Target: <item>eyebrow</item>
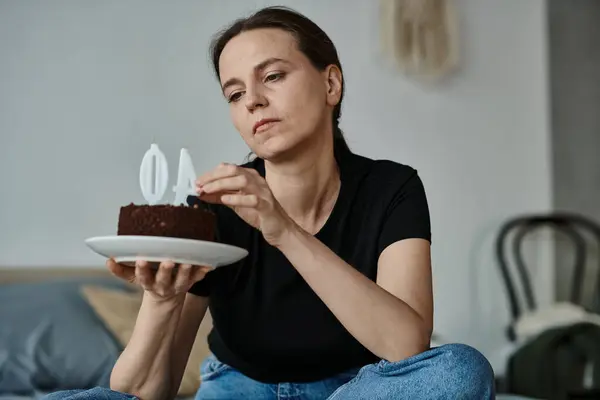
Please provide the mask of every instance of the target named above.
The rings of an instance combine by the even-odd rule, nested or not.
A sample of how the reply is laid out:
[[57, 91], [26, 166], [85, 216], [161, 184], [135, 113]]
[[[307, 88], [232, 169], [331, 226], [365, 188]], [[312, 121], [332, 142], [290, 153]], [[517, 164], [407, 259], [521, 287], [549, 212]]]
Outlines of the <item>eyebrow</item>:
[[[260, 71], [273, 64], [278, 62], [282, 62], [290, 65], [290, 62], [284, 59], [271, 57], [261, 62], [254, 67], [254, 71]], [[225, 82], [222, 86], [222, 92], [224, 93], [227, 88], [233, 85], [240, 84], [244, 83], [238, 78], [231, 78]]]

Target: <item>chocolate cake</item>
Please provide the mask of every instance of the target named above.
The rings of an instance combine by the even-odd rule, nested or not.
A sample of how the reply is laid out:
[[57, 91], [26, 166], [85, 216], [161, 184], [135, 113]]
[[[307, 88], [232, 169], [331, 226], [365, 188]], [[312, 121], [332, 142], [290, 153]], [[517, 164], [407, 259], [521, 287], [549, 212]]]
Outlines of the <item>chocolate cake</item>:
[[216, 215], [195, 205], [191, 207], [182, 205], [178, 206], [170, 205], [136, 205], [132, 203], [126, 206], [121, 207], [118, 224], [118, 235], [131, 235], [154, 236], [193, 239], [207, 241], [214, 241], [214, 233], [216, 225]]

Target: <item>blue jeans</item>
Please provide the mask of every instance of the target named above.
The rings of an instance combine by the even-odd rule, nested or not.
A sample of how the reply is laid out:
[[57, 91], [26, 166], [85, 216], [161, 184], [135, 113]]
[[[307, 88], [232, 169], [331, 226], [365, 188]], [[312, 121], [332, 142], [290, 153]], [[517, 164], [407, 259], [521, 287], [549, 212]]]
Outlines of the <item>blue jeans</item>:
[[[195, 400], [225, 399], [230, 400], [244, 399], [271, 400], [331, 400], [426, 399], [469, 399], [486, 400], [495, 398], [494, 374], [490, 365], [483, 355], [471, 347], [460, 344], [449, 344], [432, 349], [399, 362], [390, 362], [383, 360], [378, 363], [368, 365], [356, 371], [350, 371], [317, 382], [267, 384], [252, 380], [231, 367], [220, 362], [213, 356], [208, 357], [201, 366], [202, 383]], [[101, 388], [96, 388], [85, 391], [69, 391], [53, 393], [45, 397], [44, 400], [89, 400], [93, 399], [114, 400], [129, 400], [135, 397]]]

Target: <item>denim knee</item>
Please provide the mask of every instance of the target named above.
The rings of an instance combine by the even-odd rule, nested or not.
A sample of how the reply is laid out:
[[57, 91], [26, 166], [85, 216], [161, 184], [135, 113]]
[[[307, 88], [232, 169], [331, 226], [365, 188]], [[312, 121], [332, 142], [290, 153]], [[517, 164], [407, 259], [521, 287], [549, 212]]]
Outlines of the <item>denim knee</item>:
[[489, 362], [480, 352], [469, 346], [461, 344], [450, 344], [431, 349], [398, 362], [391, 362], [383, 360], [377, 364], [372, 364], [365, 367], [360, 371], [356, 378], [340, 388], [328, 400], [349, 400], [370, 398], [403, 399], [467, 399], [490, 400], [495, 398], [494, 374]]
[[41, 397], [40, 400], [65, 400], [77, 395], [86, 390], [80, 389], [78, 390], [65, 390], [54, 392], [49, 393]]
[[443, 369], [443, 374], [452, 386], [456, 385], [456, 389], [458, 393], [492, 393], [495, 391], [494, 384], [494, 372], [489, 362], [484, 355], [474, 348], [464, 344], [448, 344], [434, 349], [440, 352], [438, 359], [437, 367]]

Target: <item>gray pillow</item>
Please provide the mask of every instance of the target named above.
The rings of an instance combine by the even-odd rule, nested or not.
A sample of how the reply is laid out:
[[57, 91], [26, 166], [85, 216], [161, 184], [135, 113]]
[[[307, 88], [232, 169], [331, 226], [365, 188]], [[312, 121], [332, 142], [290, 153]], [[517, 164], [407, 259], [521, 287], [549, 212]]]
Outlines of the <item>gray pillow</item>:
[[13, 394], [30, 395], [37, 392], [77, 388], [90, 388], [96, 386], [108, 386], [111, 370], [122, 349], [79, 292], [80, 285], [89, 284], [126, 289], [124, 284], [112, 278], [86, 278], [37, 283], [0, 285], [0, 395]]

